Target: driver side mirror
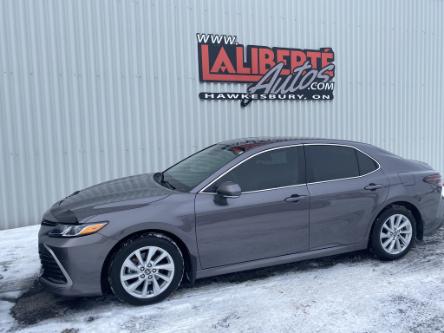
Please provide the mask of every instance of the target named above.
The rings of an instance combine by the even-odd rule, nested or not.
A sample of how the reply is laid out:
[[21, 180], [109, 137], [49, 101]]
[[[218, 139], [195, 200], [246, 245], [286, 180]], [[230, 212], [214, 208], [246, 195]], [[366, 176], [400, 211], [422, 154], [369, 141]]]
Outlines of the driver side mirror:
[[231, 181], [226, 181], [222, 183], [217, 187], [216, 192], [217, 194], [223, 197], [232, 198], [236, 198], [240, 196], [241, 194], [241, 189], [239, 185]]

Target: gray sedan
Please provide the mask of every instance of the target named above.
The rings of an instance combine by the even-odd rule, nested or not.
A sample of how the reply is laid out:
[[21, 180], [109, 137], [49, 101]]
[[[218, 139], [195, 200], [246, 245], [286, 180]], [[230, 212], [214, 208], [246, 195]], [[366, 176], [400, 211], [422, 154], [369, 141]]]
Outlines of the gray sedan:
[[443, 219], [440, 212], [442, 183], [440, 174], [424, 163], [405, 159], [369, 144], [349, 141], [299, 138], [251, 138], [221, 142], [199, 151], [162, 172], [138, 175], [109, 181], [76, 192], [57, 202], [44, 214], [39, 236], [39, 250], [42, 267], [41, 282], [54, 292], [64, 295], [98, 295], [111, 290], [121, 300], [137, 305], [158, 302], [166, 297], [184, 282], [191, 284], [197, 279], [223, 274], [332, 255], [369, 248], [381, 260], [393, 260], [404, 256], [417, 240], [441, 227]]

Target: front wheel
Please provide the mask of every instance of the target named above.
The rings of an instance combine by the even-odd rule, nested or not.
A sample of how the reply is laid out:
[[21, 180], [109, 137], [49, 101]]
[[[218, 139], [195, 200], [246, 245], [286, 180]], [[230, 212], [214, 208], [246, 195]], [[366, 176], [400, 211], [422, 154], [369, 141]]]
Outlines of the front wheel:
[[402, 206], [392, 206], [382, 212], [375, 222], [372, 232], [371, 239], [371, 249], [380, 259], [387, 260], [394, 260], [402, 257], [409, 251], [413, 244], [416, 236], [416, 221], [412, 213], [406, 208]]
[[112, 290], [116, 297], [125, 302], [135, 305], [143, 305], [155, 303], [164, 299], [175, 290], [176, 290], [180, 283], [184, 272], [184, 261], [180, 250], [172, 240], [162, 235], [148, 234], [128, 241], [117, 251], [112, 260], [110, 266], [108, 279]]

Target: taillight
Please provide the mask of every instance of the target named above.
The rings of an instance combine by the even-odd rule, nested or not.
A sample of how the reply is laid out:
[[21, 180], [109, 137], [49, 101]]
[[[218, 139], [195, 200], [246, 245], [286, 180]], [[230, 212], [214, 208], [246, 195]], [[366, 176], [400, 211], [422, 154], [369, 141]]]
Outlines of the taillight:
[[424, 177], [423, 180], [425, 182], [429, 184], [442, 186], [442, 181], [441, 176], [439, 173], [435, 173]]

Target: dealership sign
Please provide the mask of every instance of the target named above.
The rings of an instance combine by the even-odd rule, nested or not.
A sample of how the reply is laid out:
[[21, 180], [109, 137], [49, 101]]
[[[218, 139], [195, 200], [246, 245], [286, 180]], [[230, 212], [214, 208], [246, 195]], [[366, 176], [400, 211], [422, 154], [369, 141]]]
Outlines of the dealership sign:
[[214, 82], [248, 84], [245, 92], [200, 92], [199, 97], [205, 100], [240, 100], [242, 106], [248, 105], [251, 101], [258, 100], [333, 100], [335, 67], [334, 62], [334, 53], [332, 48], [304, 49], [250, 45], [243, 45], [236, 42], [237, 36], [205, 34], [197, 33], [198, 49], [199, 73], [201, 82]]

